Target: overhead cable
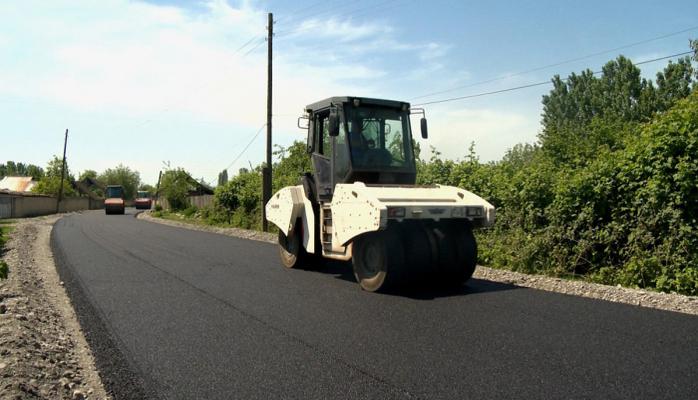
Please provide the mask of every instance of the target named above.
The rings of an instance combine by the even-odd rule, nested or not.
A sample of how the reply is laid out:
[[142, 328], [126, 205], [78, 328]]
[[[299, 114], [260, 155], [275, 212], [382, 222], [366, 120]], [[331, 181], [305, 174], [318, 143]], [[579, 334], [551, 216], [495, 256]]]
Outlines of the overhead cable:
[[[449, 98], [427, 102], [415, 104], [412, 106], [421, 106], [444, 103], [449, 102], [491, 95], [519, 90], [539, 86], [551, 84], [553, 81], [548, 80], [546, 81], [538, 82], [514, 87], [492, 91], [456, 97]], [[682, 53], [656, 58], [635, 63], [632, 65], [641, 65], [658, 61], [677, 57], [692, 54], [692, 51], [688, 51]], [[596, 71], [591, 74], [596, 75], [601, 73], [604, 71]], [[566, 81], [570, 78], [565, 78], [561, 81]]]

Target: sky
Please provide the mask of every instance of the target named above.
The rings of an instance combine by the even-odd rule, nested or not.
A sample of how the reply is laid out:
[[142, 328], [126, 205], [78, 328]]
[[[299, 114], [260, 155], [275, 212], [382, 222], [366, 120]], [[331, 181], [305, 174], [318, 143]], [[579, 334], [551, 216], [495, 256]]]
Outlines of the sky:
[[[2, 0], [0, 10], [0, 162], [19, 161], [43, 166], [62, 151], [64, 131], [69, 128], [68, 165], [76, 176], [85, 169], [100, 171], [122, 164], [138, 171], [143, 181], [155, 185], [160, 169], [180, 167], [213, 184], [224, 167], [233, 176], [241, 168], [259, 164], [265, 158], [265, 130], [255, 136], [266, 121], [267, 13], [274, 13], [273, 144], [283, 146], [305, 139], [305, 132], [296, 127], [305, 105], [332, 96], [351, 95], [408, 101], [413, 104], [494, 91], [547, 80], [556, 74], [563, 76], [588, 68], [595, 70], [621, 53], [636, 62], [688, 51], [688, 38], [698, 38], [698, 1], [513, 1], [317, 0], [279, 1], [185, 0]], [[424, 106], [429, 123], [429, 140], [414, 134], [428, 158], [430, 145], [448, 159], [464, 158], [472, 141], [481, 161], [499, 160], [516, 143], [534, 143], [540, 130], [541, 98], [551, 87], [538, 87]], [[641, 65], [644, 77], [652, 78], [668, 61]]]

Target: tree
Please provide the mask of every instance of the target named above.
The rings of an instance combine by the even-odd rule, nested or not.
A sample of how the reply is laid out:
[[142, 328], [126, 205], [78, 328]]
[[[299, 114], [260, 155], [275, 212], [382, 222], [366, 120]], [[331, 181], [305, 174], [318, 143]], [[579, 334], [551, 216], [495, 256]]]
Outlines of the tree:
[[218, 175], [218, 186], [222, 186], [226, 184], [228, 181], [228, 174], [227, 170], [228, 169], [224, 170]]
[[31, 164], [25, 164], [20, 162], [8, 161], [7, 164], [0, 164], [0, 178], [7, 176], [31, 176], [35, 180], [40, 180], [44, 175], [44, 171], [41, 167]]
[[236, 194], [240, 191], [239, 183], [235, 180], [233, 180], [217, 187], [214, 193], [214, 199], [217, 205], [221, 206], [226, 213], [227, 221], [230, 225], [232, 213], [240, 206], [240, 200]]
[[659, 89], [655, 88], [651, 81], [641, 78], [640, 70], [628, 58], [620, 57], [605, 64], [599, 78], [589, 69], [578, 75], [574, 73], [564, 80], [556, 75], [552, 80], [554, 87], [548, 95], [543, 96], [542, 132], [538, 137], [543, 150], [557, 165], [584, 165], [594, 158], [594, 154], [603, 149], [617, 149], [624, 145], [625, 134], [633, 131], [632, 126], [649, 121], [656, 112], [665, 109], [678, 99], [685, 97], [688, 93], [685, 89], [687, 84], [686, 73], [690, 74], [691, 68], [690, 63], [684, 60], [676, 64], [670, 64], [664, 72], [658, 75]]
[[28, 164], [26, 170], [26, 176], [30, 176], [35, 180], [39, 180], [44, 176], [44, 172], [43, 168], [40, 167], [32, 164]]
[[168, 202], [171, 208], [175, 210], [180, 210], [186, 208], [189, 204], [187, 199], [191, 186], [191, 177], [184, 169], [178, 168], [165, 171], [161, 178], [160, 193]]
[[[32, 191], [37, 193], [55, 196], [57, 196], [61, 187], [61, 179], [63, 160], [54, 155], [53, 159], [49, 161], [45, 170], [45, 174], [33, 188]], [[65, 170], [65, 178], [63, 181], [63, 195], [67, 197], [77, 195], [70, 182], [74, 182], [74, 176], [71, 174], [66, 159]]]
[[121, 185], [124, 190], [124, 195], [125, 199], [130, 200], [134, 198], [139, 184], [140, 184], [140, 174], [121, 164], [118, 165], [118, 166], [112, 169], [107, 169], [99, 175], [99, 180], [106, 185]]
[[149, 184], [141, 183], [138, 189], [140, 191], [145, 191], [152, 195], [155, 193], [156, 188], [153, 186]]
[[273, 168], [273, 192], [277, 191], [286, 186], [291, 186], [299, 184], [299, 179], [303, 173], [312, 171], [311, 160], [307, 152], [307, 147], [305, 143], [300, 141], [297, 141], [285, 148], [276, 144], [277, 149], [273, 153], [278, 159]]
[[[691, 50], [693, 50], [693, 61], [698, 62], [698, 40], [689, 40], [689, 42], [691, 46]], [[698, 81], [698, 69], [695, 70], [696, 74], [696, 78]], [[695, 89], [695, 84], [694, 87]]]
[[662, 111], [668, 110], [678, 100], [685, 98], [690, 94], [693, 81], [692, 79], [694, 70], [691, 64], [689, 57], [678, 59], [674, 64], [671, 60], [665, 69], [657, 74], [656, 80], [657, 84], [657, 108]]
[[96, 171], [88, 169], [86, 170], [84, 170], [79, 176], [79, 180], [81, 181], [88, 178], [95, 180], [96, 180], [98, 175]]

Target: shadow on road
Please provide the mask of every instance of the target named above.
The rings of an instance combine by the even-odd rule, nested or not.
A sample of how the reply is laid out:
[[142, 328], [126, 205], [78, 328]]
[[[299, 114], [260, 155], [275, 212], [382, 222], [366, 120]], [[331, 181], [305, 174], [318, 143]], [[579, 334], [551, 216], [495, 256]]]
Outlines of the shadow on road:
[[521, 288], [514, 285], [490, 281], [481, 279], [471, 278], [465, 285], [457, 287], [439, 285], [435, 283], [427, 283], [424, 287], [410, 290], [403, 293], [393, 293], [392, 295], [402, 296], [418, 300], [431, 300], [440, 298], [480, 294], [518, 289]]
[[[474, 278], [471, 278], [466, 284], [458, 287], [450, 286], [445, 286], [436, 282], [421, 282], [415, 287], [395, 292], [386, 293], [386, 295], [396, 296], [409, 298], [417, 300], [431, 300], [440, 298], [481, 294], [486, 293], [518, 289], [521, 288], [514, 285]], [[332, 275], [336, 278], [356, 284], [356, 280], [354, 276], [351, 263], [332, 260], [323, 260], [319, 264], [305, 269], [313, 272]]]

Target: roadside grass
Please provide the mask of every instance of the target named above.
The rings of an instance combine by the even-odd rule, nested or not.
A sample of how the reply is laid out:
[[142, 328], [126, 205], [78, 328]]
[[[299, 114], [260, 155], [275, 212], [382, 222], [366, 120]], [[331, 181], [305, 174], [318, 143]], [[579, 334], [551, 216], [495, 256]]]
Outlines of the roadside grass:
[[[14, 220], [0, 220], [0, 255], [4, 254], [4, 246], [7, 242], [9, 233], [11, 232], [13, 228]], [[9, 271], [9, 267], [4, 261], [0, 261], [0, 279], [6, 279], [8, 275]]]

